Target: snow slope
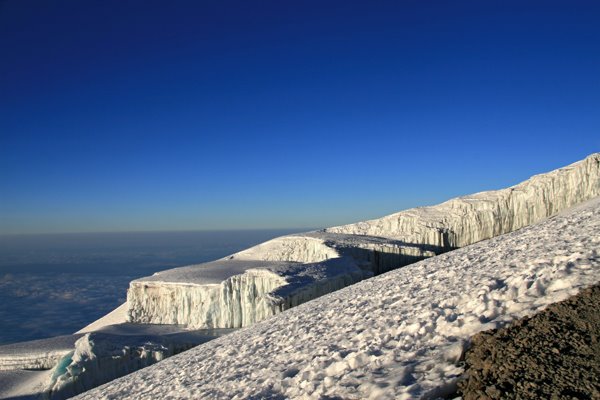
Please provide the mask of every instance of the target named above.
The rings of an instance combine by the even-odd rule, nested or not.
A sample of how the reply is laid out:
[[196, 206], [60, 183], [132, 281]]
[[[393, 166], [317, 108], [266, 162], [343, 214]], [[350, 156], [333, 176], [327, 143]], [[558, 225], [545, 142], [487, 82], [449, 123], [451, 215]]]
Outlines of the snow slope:
[[118, 324], [122, 324], [127, 322], [127, 303], [124, 303], [118, 307], [104, 316], [88, 325], [75, 333], [77, 334], [82, 333], [87, 333], [100, 330], [108, 326]]
[[0, 371], [0, 399], [21, 400], [35, 400], [40, 398], [40, 395], [44, 390], [46, 383], [51, 375], [51, 370], [7, 370], [5, 371]]
[[372, 278], [309, 302], [262, 322], [207, 343], [184, 353], [80, 395], [78, 399], [180, 399], [303, 398], [386, 399], [431, 398], [451, 393], [462, 370], [458, 362], [469, 337], [478, 331], [493, 328], [520, 317], [531, 314], [600, 281], [600, 197], [571, 210], [534, 225]]
[[578, 203], [600, 195], [600, 152], [569, 166], [537, 176], [511, 188], [475, 194], [454, 199], [436, 206], [416, 208], [374, 220], [311, 232], [280, 237], [248, 249], [218, 261], [164, 271], [152, 276], [133, 281], [128, 292], [127, 309], [128, 321], [139, 323], [185, 324], [194, 328], [232, 328], [248, 326], [286, 309], [361, 280], [447, 251], [512, 231], [544, 219]]

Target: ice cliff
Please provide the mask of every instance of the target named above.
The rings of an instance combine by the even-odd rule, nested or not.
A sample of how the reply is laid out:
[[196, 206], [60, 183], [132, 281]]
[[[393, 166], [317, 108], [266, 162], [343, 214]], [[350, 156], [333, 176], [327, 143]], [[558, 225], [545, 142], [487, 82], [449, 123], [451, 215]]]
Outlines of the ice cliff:
[[315, 263], [283, 262], [229, 259], [165, 271], [150, 277], [132, 281], [128, 294], [129, 318], [136, 323], [183, 324], [197, 328], [233, 328], [247, 326], [293, 306], [362, 280], [363, 274], [352, 258], [337, 258]]
[[483, 192], [450, 200], [436, 206], [415, 208], [370, 221], [329, 228], [324, 230], [280, 237], [214, 262], [173, 269], [133, 281], [128, 291], [127, 314], [128, 321], [140, 323], [183, 324], [196, 328], [231, 328], [247, 326], [286, 309], [369, 277], [460, 247], [516, 230], [544, 219], [572, 206], [600, 195], [600, 152], [574, 164], [545, 174], [537, 175], [518, 185], [502, 190]]
[[414, 208], [377, 219], [325, 229], [329, 232], [377, 236], [391, 238], [418, 245], [428, 244], [445, 249], [461, 247], [519, 229], [542, 220], [572, 206], [600, 195], [600, 153], [595, 153], [583, 160], [566, 167], [544, 174], [537, 175], [515, 186], [500, 190], [483, 192], [456, 198], [435, 206]]
[[119, 377], [153, 364], [173, 355], [189, 349], [202, 342], [187, 335], [145, 336], [138, 336], [116, 335], [98, 332], [86, 334], [75, 342], [74, 350], [62, 357], [55, 366], [46, 387], [46, 397], [55, 400], [68, 398]]
[[[249, 326], [283, 311], [370, 277], [464, 246], [510, 232], [543, 220], [584, 201], [600, 196], [600, 154], [594, 154], [581, 161], [549, 173], [535, 176], [511, 188], [460, 197], [435, 206], [410, 209], [378, 219], [316, 231], [279, 237], [216, 261], [167, 270], [131, 282], [125, 304], [71, 336], [0, 347], [0, 372], [9, 374], [21, 369], [36, 369], [41, 383], [35, 391], [55, 400], [63, 399], [144, 367], [231, 331], [218, 329]], [[496, 261], [485, 264], [488, 254], [495, 254], [494, 242], [488, 245], [482, 244], [455, 252], [458, 261], [446, 265], [451, 255], [437, 257], [428, 264], [387, 275], [403, 279], [380, 277], [349, 289], [358, 293], [369, 288], [360, 298], [318, 306], [318, 321], [325, 315], [336, 319], [345, 312], [351, 318], [343, 329], [356, 329], [352, 337], [361, 337], [363, 318], [386, 327], [392, 326], [386, 321], [370, 317], [393, 307], [399, 307], [393, 318], [411, 314], [413, 297], [423, 296], [434, 285], [441, 291], [447, 290], [448, 282], [454, 282], [452, 288], [459, 296], [464, 290], [461, 284], [478, 268], [485, 272], [485, 268], [505, 268], [501, 278], [510, 283], [513, 265], [503, 265], [501, 255], [494, 255]], [[556, 259], [569, 270], [572, 259], [579, 263], [577, 242], [598, 241], [594, 234], [595, 224], [582, 233], [570, 225], [588, 218], [588, 212], [572, 219], [559, 217], [543, 222], [549, 226], [541, 231], [536, 227], [515, 232], [505, 247], [527, 254], [528, 242], [520, 242], [520, 236], [531, 242], [539, 230], [558, 244], [555, 229], [571, 230], [578, 235], [566, 249], [556, 249]], [[568, 274], [551, 284], [536, 278], [538, 269], [530, 273], [515, 269], [528, 276], [522, 277], [503, 294], [509, 300], [518, 295], [520, 308], [531, 289], [538, 298], [550, 290], [567, 290], [573, 285]], [[469, 311], [469, 320], [459, 324], [461, 334], [470, 334], [472, 326], [479, 328], [499, 315], [496, 301], [486, 301], [486, 309]], [[407, 329], [406, 346], [414, 346], [413, 334], [426, 335], [430, 326], [411, 324]], [[444, 332], [452, 332], [440, 316], [429, 317], [423, 311], [424, 321], [435, 320]], [[283, 391], [297, 398], [295, 388], [311, 391], [298, 382]], [[444, 269], [450, 271], [444, 282], [434, 282], [433, 274], [445, 274]], [[532, 264], [546, 265], [543, 248]], [[384, 293], [378, 284], [385, 281], [395, 286]], [[283, 372], [283, 379], [294, 379], [298, 371]], [[336, 376], [338, 362], [324, 369]], [[494, 290], [503, 288], [494, 277], [490, 286]], [[597, 222], [599, 199], [595, 201], [593, 215]], [[459, 269], [460, 280], [454, 279], [452, 269]], [[368, 302], [373, 303], [369, 313], [363, 313]], [[374, 340], [365, 336], [364, 344], [370, 346]], [[561, 262], [563, 253], [570, 257], [567, 263]], [[479, 292], [468, 289], [467, 297]], [[596, 252], [585, 259], [596, 260]], [[246, 351], [255, 352], [252, 343]], [[272, 335], [285, 331], [280, 327]], [[236, 365], [240, 362], [233, 351]], [[296, 333], [305, 331], [291, 327]], [[325, 370], [317, 365], [315, 371]], [[346, 308], [353, 301], [353, 309]], [[387, 300], [402, 296], [393, 302]], [[420, 286], [406, 292], [412, 286]]]

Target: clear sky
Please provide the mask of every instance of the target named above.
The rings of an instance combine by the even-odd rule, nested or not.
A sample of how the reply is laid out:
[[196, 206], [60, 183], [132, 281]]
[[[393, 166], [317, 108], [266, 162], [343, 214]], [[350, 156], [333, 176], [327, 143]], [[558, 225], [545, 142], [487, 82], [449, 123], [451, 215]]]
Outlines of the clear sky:
[[0, 0], [0, 233], [212, 229], [327, 226], [382, 216], [412, 206], [434, 204], [458, 195], [508, 186], [540, 173], [571, 163], [600, 150], [600, 1], [304, 1]]

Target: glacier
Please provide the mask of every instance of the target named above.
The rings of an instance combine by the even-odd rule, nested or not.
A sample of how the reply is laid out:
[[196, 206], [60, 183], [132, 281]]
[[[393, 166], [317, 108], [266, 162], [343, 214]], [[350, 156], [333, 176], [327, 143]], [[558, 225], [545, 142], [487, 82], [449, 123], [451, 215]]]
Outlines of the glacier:
[[[362, 272], [352, 259], [336, 258], [315, 263], [281, 262], [231, 259], [206, 263], [201, 265], [178, 268], [162, 272], [151, 277], [132, 281], [128, 294], [129, 318], [136, 323], [183, 324], [197, 328], [235, 328], [249, 325], [315, 297], [360, 281], [363, 276]], [[229, 276], [223, 280], [219, 278]]]
[[513, 231], [543, 220], [575, 205], [600, 195], [600, 153], [595, 153], [578, 162], [545, 174], [537, 175], [517, 185], [504, 189], [455, 198], [435, 206], [414, 208], [377, 219], [310, 232], [279, 237], [216, 261], [163, 271], [152, 276], [131, 281], [127, 296], [127, 320], [137, 323], [180, 324], [195, 328], [236, 328], [248, 326], [289, 308], [370, 277], [458, 248]]
[[536, 313], [548, 305], [563, 300], [600, 281], [600, 196], [542, 222], [371, 278], [303, 304], [247, 328], [239, 330], [80, 395], [77, 399], [151, 399], [166, 398], [189, 399], [321, 399], [332, 398], [355, 399], [426, 399], [449, 398], [464, 370], [460, 360], [473, 333], [503, 326], [517, 319]]

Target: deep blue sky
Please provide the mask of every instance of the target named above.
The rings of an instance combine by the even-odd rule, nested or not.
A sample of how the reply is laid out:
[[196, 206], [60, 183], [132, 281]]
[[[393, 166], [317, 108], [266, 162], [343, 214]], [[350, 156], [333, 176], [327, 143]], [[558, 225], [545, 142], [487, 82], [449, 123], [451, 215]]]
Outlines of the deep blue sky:
[[51, 1], [9, 0], [0, 2], [0, 233], [287, 227], [319, 227], [376, 217], [410, 207], [436, 203], [458, 195], [512, 185], [535, 174], [566, 165], [600, 149], [600, 3], [596, 1], [279, 1]]

